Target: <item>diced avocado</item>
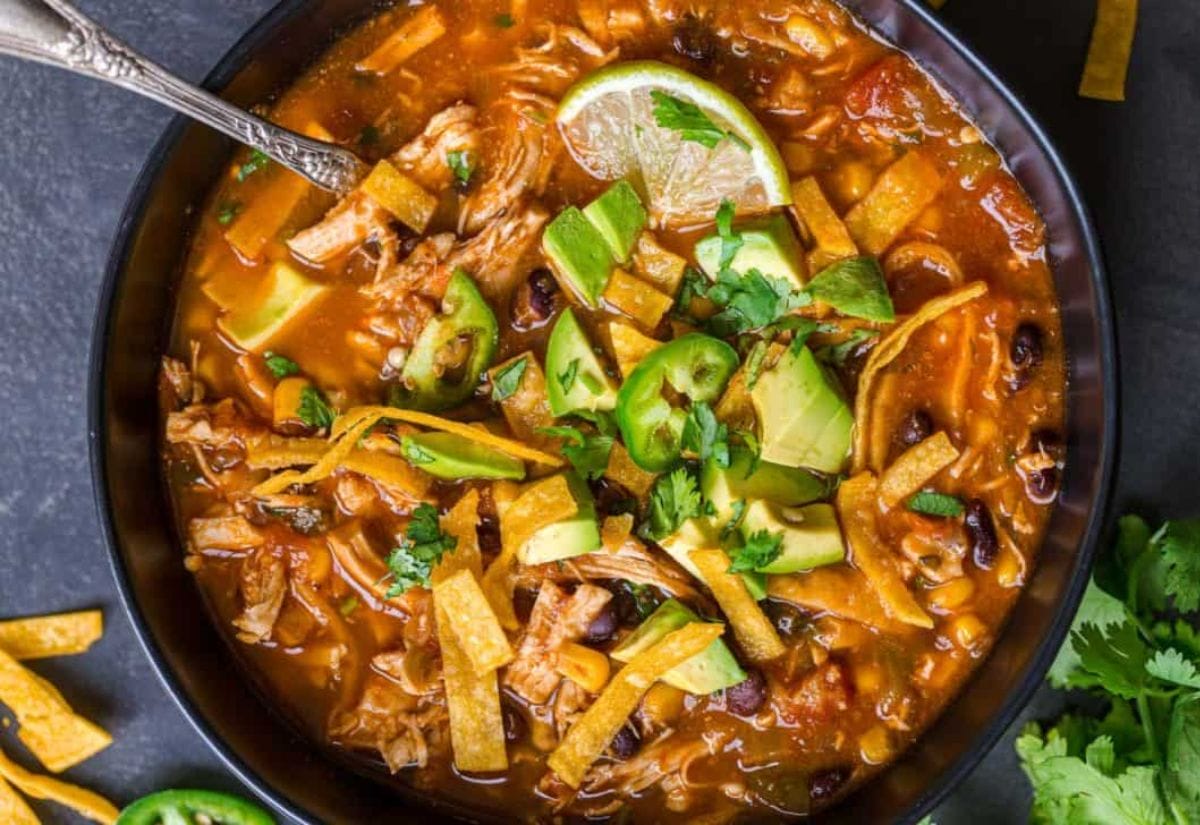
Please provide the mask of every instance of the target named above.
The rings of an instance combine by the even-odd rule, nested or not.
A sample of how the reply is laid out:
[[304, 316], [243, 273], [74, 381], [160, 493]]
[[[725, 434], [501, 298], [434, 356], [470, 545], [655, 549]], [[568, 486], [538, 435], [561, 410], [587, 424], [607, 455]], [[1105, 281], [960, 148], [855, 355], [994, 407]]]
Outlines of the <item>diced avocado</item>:
[[790, 467], [805, 467], [826, 473], [838, 473], [844, 466], [850, 447], [854, 419], [836, 384], [836, 379], [821, 366], [807, 347], [789, 347], [772, 369], [764, 371], [751, 391], [751, 397], [761, 428], [761, 453], [764, 460]]
[[328, 287], [308, 278], [286, 263], [277, 261], [269, 272], [255, 302], [250, 306], [236, 309], [223, 316], [218, 322], [222, 331], [240, 347], [248, 351], [256, 351], [266, 344], [287, 325], [298, 317], [326, 293]]
[[834, 509], [830, 504], [820, 503], [795, 508], [781, 507], [759, 500], [748, 505], [740, 528], [746, 535], [761, 530], [782, 534], [781, 554], [770, 564], [758, 569], [759, 573], [772, 574], [794, 573], [842, 561], [845, 556], [844, 544]]
[[571, 290], [591, 307], [599, 307], [601, 296], [607, 284], [614, 265], [613, 255], [604, 236], [580, 209], [572, 206], [560, 213], [545, 229], [542, 240], [543, 248], [555, 271]]
[[638, 237], [647, 224], [647, 213], [633, 187], [626, 180], [620, 180], [582, 210], [584, 214], [605, 239], [614, 259], [621, 264], [629, 260]]
[[[706, 518], [693, 518], [685, 521], [677, 531], [659, 542], [660, 547], [697, 580], [704, 582], [699, 570], [688, 555], [693, 550], [720, 546], [718, 524], [725, 523]], [[755, 572], [745, 572], [742, 576], [747, 589], [757, 602], [767, 596], [765, 576]]]
[[[664, 682], [695, 695], [706, 695], [743, 682], [748, 677], [722, 639], [717, 639], [701, 652], [668, 671], [661, 677]], [[673, 598], [667, 600], [615, 649], [609, 654], [618, 661], [626, 662], [670, 633], [694, 622], [702, 621], [695, 613], [682, 603]]]
[[[749, 222], [735, 230], [742, 240], [742, 244], [731, 261], [730, 268], [741, 275], [755, 268], [764, 275], [788, 280], [798, 289], [805, 286], [807, 275], [804, 253], [788, 220], [782, 214]], [[723, 240], [718, 234], [712, 234], [699, 241], [695, 247], [695, 256], [699, 265], [712, 280], [718, 275]]]
[[614, 382], [606, 373], [587, 336], [572, 310], [567, 308], [559, 318], [549, 336], [546, 358], [546, 375], [547, 396], [552, 414], [558, 417], [581, 411], [613, 410], [616, 404], [617, 388]]
[[523, 480], [526, 474], [523, 462], [504, 453], [469, 440], [457, 434], [441, 432], [429, 432], [406, 435], [401, 439], [401, 449], [404, 456], [411, 464], [438, 478], [456, 480], [474, 478]]
[[518, 550], [517, 554], [521, 564], [534, 565], [574, 557], [595, 551], [601, 547], [601, 538], [593, 498], [585, 482], [573, 473], [567, 473], [566, 477], [572, 494], [576, 501], [578, 512], [571, 518], [544, 527], [536, 532]]
[[751, 501], [761, 499], [785, 506], [799, 506], [825, 497], [829, 491], [826, 481], [805, 470], [762, 461], [754, 468], [754, 456], [747, 450], [735, 447], [731, 452], [730, 467], [721, 468], [711, 459], [702, 468], [700, 481], [702, 494], [716, 509], [715, 519], [721, 523], [732, 517], [732, 505], [739, 500]]

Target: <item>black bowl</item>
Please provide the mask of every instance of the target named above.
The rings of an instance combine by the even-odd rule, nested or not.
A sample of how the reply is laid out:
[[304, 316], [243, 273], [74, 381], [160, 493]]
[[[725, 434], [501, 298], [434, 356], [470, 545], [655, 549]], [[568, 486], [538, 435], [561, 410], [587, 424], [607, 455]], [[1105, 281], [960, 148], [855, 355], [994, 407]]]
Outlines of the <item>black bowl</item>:
[[[161, 138], [134, 189], [114, 245], [96, 318], [89, 397], [91, 458], [96, 492], [118, 586], [134, 626], [160, 677], [192, 724], [235, 774], [280, 812], [306, 822], [428, 821], [467, 812], [414, 795], [305, 739], [265, 703], [206, 614], [198, 590], [184, 567], [159, 469], [156, 370], [168, 336], [177, 274], [196, 210], [228, 160], [231, 144], [210, 131], [178, 118]], [[830, 822], [916, 821], [985, 755], [1036, 689], [1062, 641], [1086, 583], [1108, 495], [1117, 431], [1113, 325], [1098, 244], [1074, 182], [1030, 113], [981, 61], [915, 0], [850, 0], [849, 4], [890, 40], [913, 55], [964, 104], [1003, 153], [1045, 218], [1069, 357], [1068, 460], [1061, 497], [1034, 573], [990, 656], [942, 716], [897, 763], [819, 820]], [[205, 85], [244, 106], [261, 101], [280, 89], [342, 31], [375, 10], [366, 0], [283, 0], [222, 60]]]

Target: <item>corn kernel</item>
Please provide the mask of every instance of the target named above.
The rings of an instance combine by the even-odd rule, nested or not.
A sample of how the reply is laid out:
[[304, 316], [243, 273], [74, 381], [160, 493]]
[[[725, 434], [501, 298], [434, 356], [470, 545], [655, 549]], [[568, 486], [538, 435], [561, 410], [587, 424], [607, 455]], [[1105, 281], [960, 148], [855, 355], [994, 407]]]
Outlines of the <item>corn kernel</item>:
[[987, 626], [973, 613], [967, 613], [955, 618], [951, 624], [951, 636], [959, 646], [965, 649], [973, 648], [983, 640], [987, 633]]
[[843, 163], [834, 170], [831, 182], [834, 193], [840, 202], [846, 205], [855, 204], [862, 200], [871, 189], [875, 181], [875, 172], [866, 162], [856, 160]]
[[867, 663], [858, 665], [854, 669], [855, 686], [857, 691], [861, 693], [872, 694], [876, 692], [883, 686], [883, 676], [881, 667], [875, 663]]
[[859, 740], [860, 754], [862, 759], [869, 764], [882, 764], [890, 758], [892, 751], [891, 735], [887, 728], [882, 725], [877, 725], [862, 735]]
[[609, 659], [605, 654], [587, 647], [571, 642], [566, 642], [559, 648], [556, 669], [560, 674], [592, 693], [599, 693], [608, 681], [610, 670]]
[[664, 728], [672, 726], [682, 713], [685, 693], [681, 690], [664, 682], [659, 681], [653, 685], [642, 700], [641, 709], [645, 718], [655, 726]]
[[817, 60], [825, 60], [832, 56], [835, 49], [835, 44], [824, 28], [802, 15], [794, 14], [789, 17], [785, 24], [785, 28], [788, 38]]
[[943, 611], [950, 611], [955, 610], [967, 602], [975, 593], [975, 583], [968, 577], [957, 577], [935, 588], [929, 592], [928, 601], [930, 605]]

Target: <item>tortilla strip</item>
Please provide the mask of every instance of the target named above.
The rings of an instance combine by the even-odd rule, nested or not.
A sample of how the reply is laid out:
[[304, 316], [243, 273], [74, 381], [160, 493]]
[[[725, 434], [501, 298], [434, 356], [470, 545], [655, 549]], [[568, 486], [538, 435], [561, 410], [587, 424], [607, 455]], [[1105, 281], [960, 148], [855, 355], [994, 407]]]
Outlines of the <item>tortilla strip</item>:
[[792, 184], [793, 204], [789, 208], [811, 237], [815, 247], [808, 255], [810, 271], [817, 273], [836, 260], [857, 256], [859, 252], [845, 225], [832, 208], [814, 177], [808, 177]]
[[6, 780], [28, 796], [53, 801], [68, 807], [87, 818], [104, 825], [113, 825], [119, 816], [119, 811], [111, 802], [93, 792], [48, 776], [33, 773], [16, 764], [0, 750], [0, 778]]
[[40, 820], [26, 802], [7, 781], [0, 777], [0, 821], [9, 825], [40, 825]]
[[512, 661], [515, 654], [497, 618], [477, 580], [470, 570], [464, 569], [433, 586], [434, 597], [443, 607], [442, 615], [446, 616], [460, 647], [474, 666], [476, 675], [483, 676]]
[[865, 197], [855, 205], [845, 217], [844, 222], [851, 236], [862, 251], [877, 256], [884, 252], [913, 220], [937, 197], [942, 185], [942, 178], [936, 166], [919, 151], [909, 151], [884, 170]]
[[1080, 96], [1119, 103], [1125, 99], [1126, 78], [1135, 36], [1138, 10], [1138, 0], [1098, 0], [1095, 21], [1085, 66], [1078, 91]]
[[645, 498], [650, 492], [657, 478], [656, 474], [648, 472], [635, 464], [624, 446], [618, 442], [614, 441], [604, 476], [620, 485], [639, 498]]
[[103, 634], [103, 621], [100, 609], [0, 621], [0, 648], [16, 660], [28, 660], [85, 653]]
[[330, 436], [331, 445], [319, 461], [303, 473], [291, 470], [280, 473], [269, 478], [252, 489], [251, 493], [257, 496], [272, 495], [281, 491], [294, 484], [310, 484], [328, 477], [355, 448], [360, 438], [368, 432], [378, 419], [363, 417], [339, 435], [335, 433]]
[[74, 712], [54, 686], [21, 665], [8, 654], [0, 650], [0, 700], [12, 711], [19, 725], [18, 737], [35, 756], [51, 771], [57, 773], [83, 761], [111, 744], [111, 738], [107, 732]]
[[671, 669], [701, 652], [722, 635], [724, 628], [722, 624], [693, 622], [669, 634], [636, 656], [616, 674], [594, 702], [574, 724], [547, 761], [548, 767], [568, 786], [578, 789], [592, 764], [600, 757], [656, 680]]
[[477, 489], [471, 489], [463, 495], [453, 507], [439, 519], [441, 530], [456, 539], [456, 545], [453, 551], [443, 555], [440, 562], [431, 573], [431, 582], [435, 585], [462, 570], [469, 570], [477, 578], [482, 575], [482, 566], [477, 528], [479, 522], [478, 509], [480, 494]]
[[718, 548], [693, 550], [688, 557], [700, 571], [702, 579], [712, 592], [721, 609], [727, 617], [739, 643], [751, 660], [757, 663], [769, 661], [783, 655], [787, 651], [774, 627], [749, 592], [741, 575], [728, 572], [731, 563], [724, 551]]
[[956, 308], [987, 293], [988, 287], [985, 282], [977, 281], [962, 288], [928, 301], [915, 313], [892, 330], [870, 353], [860, 374], [855, 402], [855, 429], [852, 456], [852, 473], [859, 474], [866, 468], [868, 456], [869, 418], [873, 382], [878, 374], [900, 355], [915, 332], [927, 323]]
[[939, 431], [904, 452], [881, 476], [879, 486], [880, 497], [887, 507], [893, 507], [919, 489], [956, 460], [960, 454], [944, 431]]
[[299, 466], [310, 466], [318, 463], [330, 446], [325, 440], [317, 438], [290, 438], [288, 439], [268, 439], [265, 443], [249, 446], [245, 460], [246, 466], [252, 469], [268, 469], [273, 470]]
[[414, 467], [405, 459], [380, 451], [356, 450], [339, 462], [339, 468], [372, 478], [389, 486], [397, 487], [413, 499], [421, 500], [426, 497], [432, 484], [432, 477], [423, 471]]
[[652, 352], [661, 347], [664, 343], [644, 334], [632, 325], [622, 321], [613, 321], [608, 324], [608, 328], [613, 352], [622, 376], [627, 377], [640, 362]]
[[847, 542], [851, 551], [851, 561], [861, 571], [875, 591], [888, 615], [904, 623], [924, 628], [933, 628], [933, 621], [920, 606], [901, 577], [876, 527], [875, 513], [878, 497], [878, 483], [871, 473], [862, 473], [845, 481], [839, 486], [836, 497], [836, 504]]
[[410, 16], [369, 55], [354, 66], [358, 71], [385, 74], [394, 70], [419, 51], [434, 42], [446, 33], [445, 22], [439, 10], [434, 5], [420, 7]]
[[810, 612], [826, 613], [893, 633], [901, 632], [905, 626], [889, 617], [876, 594], [860, 572], [845, 564], [818, 568], [798, 574], [768, 576], [768, 596], [794, 604]]

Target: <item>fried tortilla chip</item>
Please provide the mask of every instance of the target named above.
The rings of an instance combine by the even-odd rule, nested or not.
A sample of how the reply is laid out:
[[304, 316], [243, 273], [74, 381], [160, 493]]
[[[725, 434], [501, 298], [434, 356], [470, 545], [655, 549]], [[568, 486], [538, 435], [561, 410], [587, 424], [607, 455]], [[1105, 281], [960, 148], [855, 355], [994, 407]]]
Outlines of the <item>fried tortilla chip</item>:
[[1126, 78], [1135, 36], [1139, 0], [1098, 0], [1095, 21], [1085, 66], [1078, 91], [1080, 96], [1119, 103], [1125, 99]]
[[8, 782], [0, 777], [0, 821], [9, 825], [40, 825], [39, 819], [26, 802]]
[[[114, 825], [120, 812], [111, 802], [95, 793], [48, 776], [31, 772], [11, 760], [0, 750], [0, 779], [6, 780], [27, 795], [36, 798], [56, 802], [70, 808], [86, 818], [104, 825]], [[5, 825], [9, 825], [10, 820], [4, 818]], [[0, 814], [4, 811], [0, 800]], [[35, 817], [31, 822], [38, 822]]]
[[103, 622], [101, 610], [87, 610], [76, 612], [0, 621], [0, 648], [18, 661], [79, 654], [89, 649], [103, 635]]

